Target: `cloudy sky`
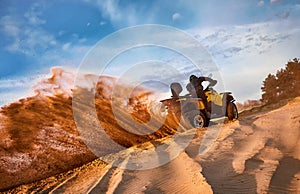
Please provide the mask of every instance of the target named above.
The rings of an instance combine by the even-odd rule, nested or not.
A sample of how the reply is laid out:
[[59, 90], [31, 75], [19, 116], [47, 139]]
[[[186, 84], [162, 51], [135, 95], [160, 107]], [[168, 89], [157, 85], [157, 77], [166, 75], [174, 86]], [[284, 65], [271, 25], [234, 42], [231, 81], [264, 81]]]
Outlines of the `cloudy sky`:
[[[26, 94], [35, 81], [49, 73], [49, 68], [53, 66], [61, 66], [74, 69], [78, 68], [84, 56], [98, 41], [123, 28], [144, 24], [160, 24], [174, 27], [184, 31], [196, 38], [207, 50], [218, 67], [226, 90], [231, 90], [240, 102], [249, 99], [259, 99], [261, 83], [268, 73], [274, 73], [289, 60], [300, 56], [300, 0], [229, 0], [225, 1], [207, 0], [144, 1], [116, 0], [66, 0], [40, 1], [0, 0], [0, 54], [1, 58], [0, 65], [0, 105]], [[158, 60], [161, 56], [163, 61], [170, 61], [177, 64], [176, 68], [186, 69], [182, 66], [183, 60], [165, 50], [166, 56], [157, 51], [149, 52], [132, 52], [123, 66], [132, 63], [136, 63], [142, 60], [150, 60], [154, 56]], [[120, 63], [116, 62], [112, 67], [117, 70]], [[140, 56], [135, 60], [131, 60], [132, 56]]]

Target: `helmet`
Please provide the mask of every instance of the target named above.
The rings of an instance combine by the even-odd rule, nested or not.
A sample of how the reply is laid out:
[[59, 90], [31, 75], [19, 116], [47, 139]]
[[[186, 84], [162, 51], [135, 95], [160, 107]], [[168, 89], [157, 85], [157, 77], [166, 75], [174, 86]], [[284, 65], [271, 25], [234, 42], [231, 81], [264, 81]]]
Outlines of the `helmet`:
[[189, 78], [189, 80], [190, 82], [198, 77], [194, 75], [191, 75]]

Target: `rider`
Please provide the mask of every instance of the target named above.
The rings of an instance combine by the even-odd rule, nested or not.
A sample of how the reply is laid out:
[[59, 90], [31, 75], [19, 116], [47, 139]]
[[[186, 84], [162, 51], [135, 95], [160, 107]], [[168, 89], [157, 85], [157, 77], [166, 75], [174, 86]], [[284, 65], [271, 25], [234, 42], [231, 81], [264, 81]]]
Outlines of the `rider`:
[[202, 84], [205, 80], [206, 81], [210, 82], [209, 85], [212, 86], [216, 85], [217, 81], [218, 80], [210, 79], [212, 78], [202, 76], [198, 77], [194, 75], [191, 75], [189, 79], [190, 82], [186, 87], [188, 91], [193, 97], [197, 97], [202, 99], [204, 104], [207, 109], [209, 109], [206, 95], [205, 94]]

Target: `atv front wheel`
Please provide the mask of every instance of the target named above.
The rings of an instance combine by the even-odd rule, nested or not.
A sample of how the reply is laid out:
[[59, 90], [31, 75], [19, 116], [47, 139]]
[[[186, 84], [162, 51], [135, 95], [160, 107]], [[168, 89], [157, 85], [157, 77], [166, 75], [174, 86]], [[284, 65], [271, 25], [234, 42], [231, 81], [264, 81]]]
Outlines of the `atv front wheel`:
[[200, 128], [207, 127], [209, 123], [209, 121], [205, 115], [200, 111], [198, 111], [194, 110], [196, 111], [191, 111], [185, 114], [185, 119], [190, 123], [188, 124], [192, 125], [192, 127], [196, 128]]
[[238, 119], [238, 111], [236, 106], [233, 102], [229, 102], [227, 106], [227, 112], [228, 120], [231, 120]]

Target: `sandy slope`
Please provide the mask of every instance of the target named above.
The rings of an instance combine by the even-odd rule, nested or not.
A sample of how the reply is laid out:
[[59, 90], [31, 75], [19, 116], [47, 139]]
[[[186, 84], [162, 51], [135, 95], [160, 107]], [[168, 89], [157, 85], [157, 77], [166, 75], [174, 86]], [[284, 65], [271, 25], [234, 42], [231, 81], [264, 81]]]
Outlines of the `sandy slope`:
[[[138, 145], [138, 147], [134, 147], [109, 156], [104, 160], [111, 161], [109, 164], [103, 162], [103, 158], [96, 160], [81, 167], [60, 175], [53, 177], [31, 184], [22, 186], [9, 191], [9, 193], [17, 193], [21, 192], [30, 193], [39, 193], [43, 192], [56, 193], [129, 193], [212, 193], [211, 188], [201, 173], [202, 169], [200, 165], [197, 163], [184, 152], [170, 162], [166, 164], [156, 168], [145, 170], [124, 170], [123, 168], [128, 165], [128, 157], [135, 155], [143, 155], [144, 149], [150, 149], [154, 146], [155, 142]], [[120, 168], [112, 166], [112, 162], [117, 160], [121, 161], [119, 166]], [[170, 143], [169, 141], [157, 140], [159, 142]], [[185, 136], [189, 136], [192, 131], [182, 135]]]
[[[84, 75], [83, 79], [86, 85], [92, 85], [89, 83], [97, 83], [95, 95], [91, 93], [90, 88], [72, 88], [72, 83], [74, 76], [59, 69], [53, 69], [53, 75], [50, 79], [43, 80], [35, 87], [36, 95], [10, 104], [0, 108], [0, 183], [0, 191], [15, 187], [19, 185], [28, 183], [64, 172], [92, 161], [97, 158], [94, 152], [90, 151], [91, 146], [97, 148], [97, 154], [102, 156], [106, 154], [115, 153], [125, 148], [151, 140], [160, 138], [174, 133], [173, 126], [177, 124], [171, 119], [163, 124], [157, 132], [147, 135], [137, 135], [126, 130], [117, 122], [112, 109], [112, 88], [116, 79], [109, 77], [99, 77], [92, 75]], [[123, 105], [122, 94], [128, 90], [128, 86], [120, 87], [115, 96], [114, 102], [122, 105], [116, 107], [117, 111], [123, 116], [120, 121], [125, 126], [131, 127], [133, 132], [138, 129], [128, 121], [133, 117], [138, 120], [141, 120], [140, 115], [144, 115], [148, 112], [136, 102], [149, 93], [141, 88], [137, 88], [132, 94], [131, 104], [127, 105]], [[74, 112], [75, 110], [82, 116], [80, 122], [85, 124], [80, 132], [74, 120]], [[92, 96], [95, 100], [95, 104], [91, 101], [83, 102], [87, 96]], [[130, 114], [129, 108], [134, 108], [140, 110]], [[100, 122], [104, 130], [97, 130], [98, 122]], [[140, 128], [140, 130], [153, 130], [145, 125], [145, 128]], [[159, 118], [156, 118], [155, 122], [159, 123]], [[95, 111], [95, 116], [89, 113]], [[73, 94], [78, 94], [75, 99]], [[74, 103], [78, 104], [75, 108]], [[90, 145], [89, 149], [86, 144]]]
[[[259, 113], [244, 116], [238, 121], [230, 123], [213, 125], [206, 130], [190, 130], [181, 136], [196, 134], [186, 151], [170, 162], [157, 168], [146, 170], [124, 170], [104, 163], [99, 159], [82, 167], [61, 175], [28, 185], [24, 185], [9, 192], [14, 193], [21, 191], [26, 192], [40, 192], [45, 191], [55, 193], [149, 193], [245, 193], [300, 193], [300, 98], [297, 98], [283, 107], [263, 114]], [[121, 158], [120, 163], [121, 167], [128, 165], [128, 158], [134, 151], [137, 156], [144, 150], [134, 147], [109, 156], [111, 160], [116, 160]], [[201, 143], [206, 132], [218, 132], [219, 127], [222, 127], [218, 137], [207, 152], [202, 152]], [[163, 143], [167, 146], [172, 142], [162, 139], [155, 142]], [[149, 149], [149, 144], [141, 144], [139, 148]], [[151, 146], [156, 147], [154, 141]]]
[[[115, 110], [122, 116], [117, 120], [112, 108], [112, 97], [111, 92], [115, 79], [108, 77], [99, 78], [92, 75], [84, 76], [86, 84], [98, 82], [94, 108], [91, 103], [83, 101], [92, 94], [88, 88], [70, 88], [74, 77], [60, 69], [53, 69], [53, 76], [36, 87], [37, 95], [11, 104], [0, 109], [0, 191], [24, 184], [9, 191], [9, 193], [63, 193], [207, 193], [300, 193], [300, 98], [290, 101], [287, 105], [272, 111], [265, 109], [261, 111], [249, 111], [237, 121], [225, 124], [216, 122], [206, 129], [192, 129], [178, 135], [186, 142], [191, 141], [188, 147], [182, 152], [183, 143], [172, 138], [180, 126], [175, 121], [173, 117], [168, 116], [160, 126], [162, 118], [154, 116], [152, 126], [143, 125], [151, 115], [143, 100], [150, 93], [140, 88], [133, 94], [129, 104], [124, 103], [123, 94], [129, 91], [127, 86], [121, 87], [118, 94], [114, 96]], [[75, 102], [79, 102], [75, 109], [82, 116], [80, 122], [84, 123], [83, 133], [78, 131], [74, 118], [74, 106]], [[135, 133], [145, 131], [156, 132], [143, 135]], [[99, 120], [104, 130], [99, 130], [96, 126]], [[102, 158], [96, 160], [96, 151]], [[90, 114], [96, 107], [96, 115]], [[120, 169], [111, 164], [119, 164]], [[138, 170], [143, 167], [149, 168], [146, 170]], [[156, 167], [149, 169], [152, 164]], [[76, 98], [72, 97], [79, 92]]]
[[300, 141], [300, 98], [297, 99], [283, 107], [265, 114], [259, 115], [249, 115], [238, 122], [229, 125], [225, 125], [219, 137], [220, 142], [215, 144], [208, 153], [202, 156], [196, 156], [195, 160], [199, 162], [203, 169], [203, 175], [216, 193], [300, 193], [299, 179], [300, 171], [299, 149]]

